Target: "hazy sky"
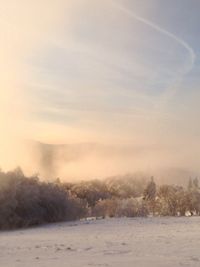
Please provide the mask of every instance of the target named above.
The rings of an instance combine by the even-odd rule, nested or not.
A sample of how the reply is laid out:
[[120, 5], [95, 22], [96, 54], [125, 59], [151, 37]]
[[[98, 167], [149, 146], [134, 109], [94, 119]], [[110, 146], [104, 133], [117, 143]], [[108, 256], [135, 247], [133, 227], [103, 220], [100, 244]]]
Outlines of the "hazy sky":
[[130, 143], [140, 145], [151, 145], [193, 149], [197, 153], [200, 131], [199, 117], [200, 113], [200, 66], [199, 62], [200, 34], [200, 0], [56, 0], [0, 0], [0, 121], [2, 126], [1, 139], [2, 144], [14, 134], [27, 139], [34, 139], [49, 143], [94, 142]]

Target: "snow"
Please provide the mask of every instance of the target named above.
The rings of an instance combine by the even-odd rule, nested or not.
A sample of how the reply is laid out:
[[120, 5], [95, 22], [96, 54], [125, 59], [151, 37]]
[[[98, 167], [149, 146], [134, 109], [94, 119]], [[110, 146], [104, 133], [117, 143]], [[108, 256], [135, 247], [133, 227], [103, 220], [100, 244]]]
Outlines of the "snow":
[[142, 267], [191, 266], [193, 267], [200, 266], [200, 256], [199, 252], [200, 244], [200, 217], [164, 217], [160, 218], [133, 218], [109, 219], [93, 221], [88, 221], [61, 223], [53, 224], [29, 229], [13, 231], [5, 231], [0, 233], [0, 266], [7, 267], [34, 267], [38, 266], [75, 267], [97, 266], [124, 267]]

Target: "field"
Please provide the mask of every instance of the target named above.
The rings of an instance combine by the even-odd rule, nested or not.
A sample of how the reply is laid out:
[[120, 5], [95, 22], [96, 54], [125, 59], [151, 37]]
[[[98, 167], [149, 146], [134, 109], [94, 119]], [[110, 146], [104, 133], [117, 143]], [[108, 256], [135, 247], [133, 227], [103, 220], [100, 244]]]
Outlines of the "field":
[[0, 234], [0, 266], [9, 267], [28, 267], [43, 266], [48, 267], [52, 266], [63, 267], [109, 266], [112, 267], [140, 267], [193, 266], [191, 267], [200, 266], [200, 256], [199, 252], [200, 242], [200, 217], [164, 217], [160, 218], [133, 218], [109, 219], [93, 221], [74, 222], [60, 223], [47, 225], [35, 228], [12, 231], [2, 231]]

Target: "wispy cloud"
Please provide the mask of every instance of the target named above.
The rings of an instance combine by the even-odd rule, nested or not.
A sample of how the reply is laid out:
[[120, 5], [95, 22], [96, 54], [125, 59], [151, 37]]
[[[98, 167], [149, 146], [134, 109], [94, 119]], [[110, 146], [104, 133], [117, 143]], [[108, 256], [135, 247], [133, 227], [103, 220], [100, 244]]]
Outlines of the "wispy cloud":
[[[179, 93], [178, 89], [183, 87], [182, 80], [195, 69], [196, 73], [194, 88], [195, 93], [190, 99], [191, 106], [195, 103], [196, 107], [192, 108], [193, 116], [198, 108], [197, 102], [199, 85], [197, 64], [198, 56], [193, 47], [198, 47], [197, 37], [199, 32], [186, 30], [184, 26], [191, 22], [190, 29], [196, 28], [192, 19], [186, 22], [186, 15], [179, 18], [167, 14], [165, 26], [156, 14], [148, 14], [149, 10], [145, 7], [150, 2], [146, 0], [138, 7], [139, 0], [127, 1], [61, 0], [56, 1], [8, 0], [3, 2], [0, 8], [0, 69], [1, 73], [0, 82], [0, 123], [4, 131], [4, 135], [1, 139], [0, 144], [4, 144], [5, 148], [0, 158], [2, 160], [6, 150], [5, 143], [9, 144], [10, 136], [17, 135], [23, 138], [36, 139], [48, 142], [78, 142], [85, 141], [120, 142], [144, 144], [157, 143], [161, 145], [166, 142], [175, 144], [180, 135], [182, 139], [191, 133], [184, 126], [183, 117], [192, 122], [190, 126], [196, 129], [197, 125], [195, 118], [191, 119], [192, 115], [184, 116], [178, 109]], [[150, 0], [156, 5], [158, 14], [165, 14], [166, 10], [159, 4], [160, 1]], [[172, 26], [177, 27], [177, 21], [181, 25], [181, 29], [185, 29], [180, 36], [172, 30]], [[176, 13], [180, 6], [180, 1], [174, 1], [173, 7]], [[186, 105], [186, 95], [182, 105]], [[187, 89], [192, 84], [188, 82]], [[182, 9], [186, 8], [183, 2]], [[192, 7], [195, 2], [191, 0]], [[183, 134], [182, 129], [188, 133]], [[200, 21], [197, 16], [195, 21]]]
[[[167, 36], [175, 41], [181, 46], [188, 52], [188, 60], [187, 60], [185, 65], [181, 66], [181, 70], [177, 73], [177, 77], [175, 81], [176, 88], [177, 90], [177, 82], [181, 82], [182, 77], [191, 71], [194, 65], [196, 57], [195, 53], [192, 47], [186, 42], [174, 34], [168, 31], [155, 23], [144, 18], [136, 14], [130, 9], [126, 8], [125, 6], [120, 4], [118, 1], [112, 0], [111, 1], [113, 6], [118, 9], [125, 13], [131, 17], [135, 20], [136, 20], [147, 25], [152, 28], [159, 33]], [[165, 92], [165, 96], [168, 95], [172, 96], [172, 90], [171, 92], [172, 86], [174, 90], [174, 84], [170, 85], [167, 92]]]

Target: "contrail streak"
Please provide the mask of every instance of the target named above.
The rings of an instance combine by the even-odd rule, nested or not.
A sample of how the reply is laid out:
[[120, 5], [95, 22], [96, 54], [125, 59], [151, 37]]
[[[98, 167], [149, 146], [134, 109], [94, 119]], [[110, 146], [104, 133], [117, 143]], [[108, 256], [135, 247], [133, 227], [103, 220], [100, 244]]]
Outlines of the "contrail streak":
[[167, 36], [175, 41], [181, 46], [186, 49], [189, 55], [189, 61], [186, 67], [185, 65], [181, 75], [178, 76], [175, 83], [173, 85], [169, 86], [165, 92], [161, 97], [159, 101], [155, 104], [155, 108], [161, 112], [161, 110], [165, 109], [166, 103], [167, 105], [167, 100], [171, 99], [177, 92], [178, 90], [178, 85], [181, 81], [183, 76], [190, 72], [192, 69], [194, 65], [196, 57], [195, 53], [192, 47], [186, 42], [172, 33], [168, 31], [154, 23], [144, 18], [139, 16], [132, 11], [116, 2], [116, 1], [111, 0], [111, 4], [120, 10], [134, 19], [150, 27], [158, 32]]
[[172, 33], [160, 27], [156, 24], [148, 20], [137, 15], [131, 10], [128, 9], [124, 7], [118, 3], [112, 0], [111, 1], [111, 3], [116, 7], [128, 15], [136, 20], [141, 22], [149, 26], [158, 32], [163, 34], [173, 39], [188, 51], [190, 57], [190, 61], [188, 65], [187, 70], [185, 70], [185, 74], [189, 72], [192, 69], [195, 62], [196, 55], [195, 55], [194, 51], [190, 45], [183, 40], [178, 37]]

